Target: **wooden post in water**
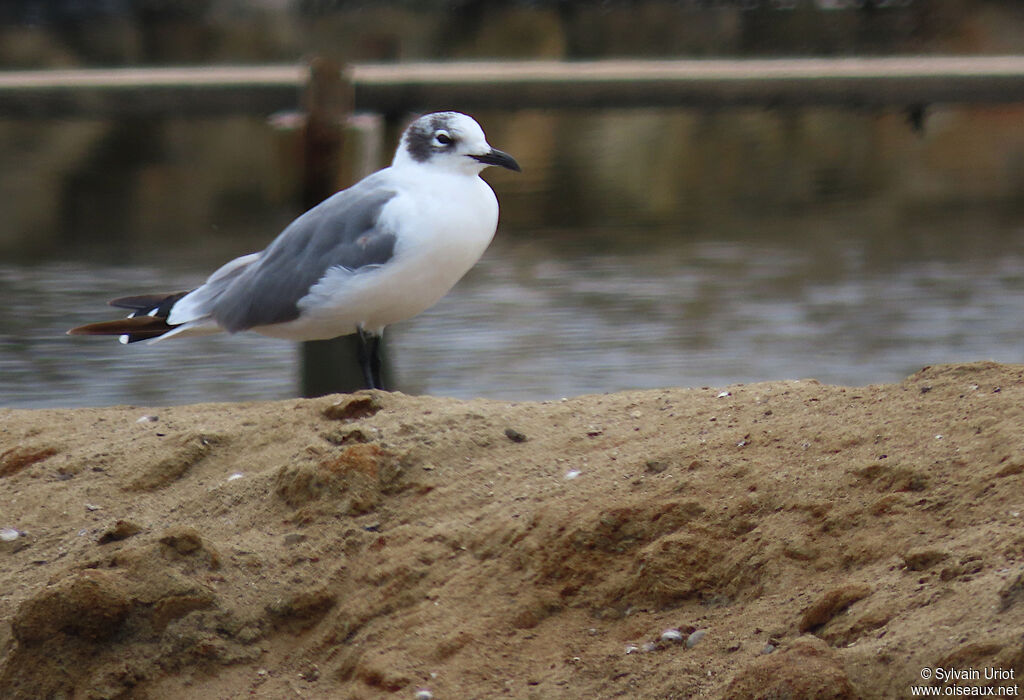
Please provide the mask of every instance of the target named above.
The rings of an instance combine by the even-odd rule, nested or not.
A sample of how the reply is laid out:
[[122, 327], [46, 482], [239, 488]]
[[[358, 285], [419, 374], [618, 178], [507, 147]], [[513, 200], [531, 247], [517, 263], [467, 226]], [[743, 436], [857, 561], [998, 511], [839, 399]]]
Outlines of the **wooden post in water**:
[[[371, 115], [355, 116], [351, 114], [353, 91], [350, 82], [344, 79], [340, 64], [328, 59], [318, 58], [311, 63], [309, 80], [303, 100], [306, 115], [303, 136], [303, 163], [302, 206], [305, 211], [377, 169], [381, 161], [381, 143], [383, 132], [380, 119]], [[357, 357], [357, 341], [354, 334], [333, 339], [305, 342], [301, 344], [300, 392], [304, 398], [339, 392], [349, 392], [365, 388], [365, 382]], [[384, 359], [383, 378], [387, 383], [391, 375], [383, 343], [381, 350]]]

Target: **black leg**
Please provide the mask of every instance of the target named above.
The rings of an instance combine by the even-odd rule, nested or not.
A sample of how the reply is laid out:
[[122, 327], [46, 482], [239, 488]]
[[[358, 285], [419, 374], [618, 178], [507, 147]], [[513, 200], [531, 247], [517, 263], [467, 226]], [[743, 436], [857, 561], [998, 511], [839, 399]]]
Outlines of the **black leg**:
[[382, 361], [380, 351], [381, 336], [359, 328], [357, 332], [358, 340], [358, 357], [367, 387], [373, 389], [384, 389], [381, 374]]
[[384, 390], [384, 386], [382, 378], [381, 335], [373, 335], [370, 340], [369, 344], [370, 348], [370, 356], [369, 361], [373, 388]]

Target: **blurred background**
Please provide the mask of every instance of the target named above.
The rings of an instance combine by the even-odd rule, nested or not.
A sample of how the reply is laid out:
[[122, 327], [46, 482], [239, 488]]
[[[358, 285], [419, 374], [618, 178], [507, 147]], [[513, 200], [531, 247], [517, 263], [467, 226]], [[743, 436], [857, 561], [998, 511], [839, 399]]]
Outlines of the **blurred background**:
[[[927, 364], [988, 359], [1020, 363], [1024, 349], [1024, 105], [930, 106], [916, 125], [906, 110], [827, 107], [511, 110], [475, 112], [492, 144], [517, 156], [524, 173], [487, 172], [502, 205], [498, 236], [480, 263], [436, 308], [387, 330], [397, 388], [410, 393], [512, 399], [547, 399], [593, 392], [803, 378], [854, 385], [897, 380]], [[0, 118], [0, 405], [14, 408], [285, 398], [297, 392], [296, 346], [246, 334], [124, 347], [110, 339], [64, 337], [67, 327], [118, 315], [104, 304], [114, 296], [192, 288], [225, 260], [263, 247], [302, 209], [293, 151], [265, 113], [222, 117]], [[1024, 54], [1024, 5], [1016, 0], [645, 0], [639, 2], [239, 0], [7, 0], [0, 4], [0, 69], [296, 63], [321, 55], [347, 63], [466, 59], [487, 60]]]

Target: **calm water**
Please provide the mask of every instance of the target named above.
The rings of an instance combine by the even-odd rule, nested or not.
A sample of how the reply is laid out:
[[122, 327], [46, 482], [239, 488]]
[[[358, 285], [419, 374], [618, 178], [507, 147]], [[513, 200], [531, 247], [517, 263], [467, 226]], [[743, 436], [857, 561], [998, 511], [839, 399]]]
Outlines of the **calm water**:
[[[900, 115], [675, 111], [561, 115], [531, 113], [480, 116], [494, 144], [515, 154], [527, 171], [521, 179], [503, 172], [491, 178], [504, 208], [498, 237], [480, 264], [434, 309], [388, 330], [400, 390], [449, 396], [542, 399], [632, 388], [713, 385], [800, 377], [853, 385], [896, 380], [928, 364], [989, 359], [1015, 363], [1024, 359], [1024, 137], [1019, 132], [1024, 109], [940, 111], [921, 137], [910, 132]], [[282, 139], [257, 119], [148, 124], [0, 124], [0, 204], [7, 213], [0, 225], [0, 405], [18, 407], [149, 404], [280, 398], [295, 395], [297, 369], [294, 345], [256, 336], [222, 336], [125, 347], [109, 339], [64, 337], [67, 327], [112, 316], [105, 300], [128, 293], [187, 289], [228, 258], [262, 247], [293, 214], [291, 170], [282, 163]]]

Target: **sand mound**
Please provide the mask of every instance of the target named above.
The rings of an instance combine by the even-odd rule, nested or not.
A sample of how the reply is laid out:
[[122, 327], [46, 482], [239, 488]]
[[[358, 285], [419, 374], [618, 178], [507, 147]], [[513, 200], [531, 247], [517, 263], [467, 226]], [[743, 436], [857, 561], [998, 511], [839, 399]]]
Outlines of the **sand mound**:
[[844, 388], [807, 381], [632, 392], [539, 403], [450, 400], [379, 392], [267, 403], [0, 412], [0, 609], [0, 693], [4, 698], [401, 697], [511, 698], [806, 698], [905, 697], [913, 685], [942, 685], [943, 675], [922, 680], [922, 668], [977, 670], [980, 678], [956, 680], [956, 686], [1012, 686], [1018, 681], [988, 670], [1024, 674], [1024, 519], [1024, 368], [987, 363], [928, 368], [896, 385]]

